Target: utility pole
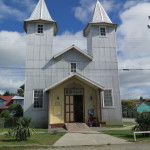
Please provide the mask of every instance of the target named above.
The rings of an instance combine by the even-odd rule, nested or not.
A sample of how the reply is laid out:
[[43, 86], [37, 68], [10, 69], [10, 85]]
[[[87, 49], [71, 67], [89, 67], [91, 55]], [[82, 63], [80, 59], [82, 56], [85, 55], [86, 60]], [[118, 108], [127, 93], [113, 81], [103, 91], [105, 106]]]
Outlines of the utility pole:
[[[147, 25], [148, 29], [150, 29], [150, 25]], [[150, 16], [147, 17], [150, 19]]]

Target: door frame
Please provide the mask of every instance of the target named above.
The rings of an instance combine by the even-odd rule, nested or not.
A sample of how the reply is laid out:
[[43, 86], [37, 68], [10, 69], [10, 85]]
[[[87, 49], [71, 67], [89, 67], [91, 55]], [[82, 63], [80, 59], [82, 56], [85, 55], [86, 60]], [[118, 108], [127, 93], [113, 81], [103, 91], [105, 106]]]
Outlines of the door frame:
[[[82, 95], [82, 99], [83, 99], [83, 122], [85, 122], [85, 99], [84, 99], [84, 88], [64, 88], [64, 121], [65, 123], [69, 123], [66, 121], [66, 96], [73, 96], [73, 101], [74, 101], [74, 95], [76, 95], [76, 94], [65, 94], [65, 90], [67, 90], [67, 89], [74, 89], [75, 90], [75, 89], [78, 90], [78, 89], [83, 91], [82, 94], [78, 94], [78, 95]], [[75, 105], [73, 104], [73, 105]], [[74, 103], [74, 102], [73, 102]], [[70, 121], [69, 121], [70, 122]], [[75, 121], [74, 122], [75, 122]]]

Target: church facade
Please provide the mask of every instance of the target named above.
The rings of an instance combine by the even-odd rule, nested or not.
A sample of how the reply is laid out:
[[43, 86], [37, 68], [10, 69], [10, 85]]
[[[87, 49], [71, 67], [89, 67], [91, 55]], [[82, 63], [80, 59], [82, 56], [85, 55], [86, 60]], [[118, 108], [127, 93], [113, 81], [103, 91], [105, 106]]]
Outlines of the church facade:
[[53, 56], [53, 39], [56, 34], [58, 29], [57, 24], [51, 17], [44, 0], [39, 0], [38, 4], [29, 19], [24, 21], [24, 26], [27, 36], [27, 51], [26, 62], [25, 87], [24, 116], [32, 118], [34, 127], [42, 127], [46, 126], [51, 127], [62, 127], [65, 123], [74, 122], [87, 123], [88, 121], [89, 115], [93, 115], [98, 122], [103, 121], [111, 125], [122, 125], [122, 115], [120, 97], [119, 84], [118, 69], [116, 49], [116, 33], [117, 25], [113, 24], [99, 1], [96, 2], [95, 8], [93, 14], [92, 21], [87, 25], [83, 31], [83, 36], [87, 37], [87, 52], [82, 51], [79, 47], [72, 45], [59, 53]]

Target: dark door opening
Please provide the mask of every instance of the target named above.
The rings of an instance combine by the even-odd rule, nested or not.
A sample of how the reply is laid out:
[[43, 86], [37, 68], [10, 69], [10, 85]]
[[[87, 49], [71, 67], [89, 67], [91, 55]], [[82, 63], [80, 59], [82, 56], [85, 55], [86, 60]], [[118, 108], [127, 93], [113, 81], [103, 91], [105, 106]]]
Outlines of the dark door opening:
[[83, 95], [74, 95], [74, 120], [75, 122], [79, 122], [82, 123], [83, 121]]

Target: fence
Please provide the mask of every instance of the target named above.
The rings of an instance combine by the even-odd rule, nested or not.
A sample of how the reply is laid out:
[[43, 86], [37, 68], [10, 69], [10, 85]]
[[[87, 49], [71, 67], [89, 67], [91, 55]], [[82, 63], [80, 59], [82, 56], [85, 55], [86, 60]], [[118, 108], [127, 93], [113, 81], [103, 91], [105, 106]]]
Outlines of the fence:
[[0, 129], [3, 129], [4, 127], [5, 119], [4, 118], [0, 118]]
[[3, 128], [12, 128], [16, 126], [17, 124], [17, 120], [20, 118], [16, 118], [12, 117], [13, 118], [7, 118], [3, 119], [5, 118], [0, 118], [0, 126], [1, 130]]

